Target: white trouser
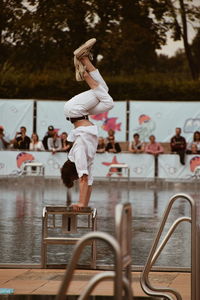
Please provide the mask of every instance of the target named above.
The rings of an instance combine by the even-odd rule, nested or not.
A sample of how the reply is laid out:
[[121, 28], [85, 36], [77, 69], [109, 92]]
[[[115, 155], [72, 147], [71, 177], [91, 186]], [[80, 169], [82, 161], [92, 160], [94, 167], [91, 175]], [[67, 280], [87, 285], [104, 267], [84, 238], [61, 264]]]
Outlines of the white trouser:
[[65, 103], [64, 108], [64, 113], [66, 117], [74, 118], [79, 117], [86, 115], [92, 115], [102, 113], [107, 111], [113, 108], [113, 106], [114, 106], [112, 97], [108, 94], [108, 87], [105, 82], [98, 70], [97, 69], [89, 73], [92, 78], [99, 83], [99, 84], [97, 88], [88, 90], [75, 96]]

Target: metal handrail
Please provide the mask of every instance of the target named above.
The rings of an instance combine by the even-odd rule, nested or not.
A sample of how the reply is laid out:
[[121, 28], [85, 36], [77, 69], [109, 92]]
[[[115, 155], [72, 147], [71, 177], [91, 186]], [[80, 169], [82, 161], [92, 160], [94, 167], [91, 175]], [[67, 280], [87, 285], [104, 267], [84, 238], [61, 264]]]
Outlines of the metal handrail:
[[191, 218], [187, 217], [181, 217], [177, 219], [172, 225], [168, 231], [166, 235], [158, 248], [155, 253], [153, 257], [151, 262], [151, 266], [153, 265], [163, 249], [166, 244], [177, 227], [181, 222], [190, 222], [191, 224]]
[[[125, 296], [127, 300], [132, 300], [133, 296], [131, 284], [131, 234], [132, 210], [130, 202], [124, 204], [117, 204], [115, 212], [115, 224], [116, 238], [115, 238], [109, 234], [97, 231], [89, 233], [83, 236], [80, 240], [75, 246], [72, 258], [68, 266], [62, 283], [59, 290], [56, 300], [64, 300], [78, 260], [83, 249], [85, 245], [87, 245], [89, 240], [101, 240], [107, 243], [112, 249], [114, 253], [115, 261], [115, 271], [109, 272], [104, 272], [96, 275], [89, 281], [87, 286], [78, 299], [81, 300], [88, 299], [88, 297], [96, 285], [103, 280], [110, 278], [114, 279], [114, 295], [116, 300], [122, 300], [122, 294], [123, 288], [125, 291]], [[123, 268], [126, 271], [123, 275]]]
[[[191, 300], [196, 300], [196, 272], [197, 268], [196, 263], [196, 206], [195, 202], [191, 196], [181, 193], [175, 195], [171, 197], [169, 202], [163, 215], [163, 219], [161, 220], [161, 224], [158, 231], [149, 254], [147, 261], [141, 276], [141, 284], [143, 291], [147, 294], [151, 296], [157, 296], [164, 297], [167, 299], [171, 300], [175, 299], [168, 294], [169, 293], [173, 294], [176, 298], [178, 300], [182, 299], [181, 295], [175, 289], [167, 288], [156, 288], [151, 285], [148, 276], [152, 266], [161, 252], [167, 242], [171, 236], [178, 224], [184, 221], [190, 222], [191, 224], [191, 273], [192, 274], [191, 279]], [[187, 217], [180, 218], [175, 221], [169, 230], [167, 234], [162, 242], [158, 248], [158, 244], [161, 236], [167, 220], [173, 204], [177, 200], [181, 198], [188, 201], [191, 207], [191, 218]]]
[[116, 237], [118, 241], [121, 246], [122, 252], [122, 261], [123, 269], [125, 269], [125, 275], [129, 282], [129, 289], [132, 290], [131, 285], [131, 280], [132, 282], [131, 275], [131, 264], [132, 260], [131, 253], [132, 228], [132, 207], [130, 203], [122, 203], [124, 204], [119, 204], [116, 206], [115, 215], [115, 231]]
[[[102, 273], [97, 274], [91, 279], [81, 296], [80, 294], [79, 300], [89, 299], [88, 298], [89, 296], [92, 292], [95, 287], [102, 281], [108, 279], [114, 279], [115, 277], [115, 272], [111, 271], [107, 271]], [[122, 279], [123, 287], [125, 290], [126, 296], [126, 300], [132, 300], [133, 298], [133, 296], [130, 288], [128, 279], [127, 278], [123, 276]]]
[[73, 256], [68, 266], [62, 283], [59, 290], [56, 300], [62, 300], [66, 299], [66, 293], [68, 289], [75, 268], [78, 260], [84, 247], [84, 246], [88, 244], [88, 241], [97, 240], [101, 240], [107, 243], [112, 249], [114, 253], [115, 265], [114, 291], [115, 299], [117, 300], [121, 300], [122, 298], [122, 270], [121, 251], [120, 247], [116, 239], [109, 234], [103, 232], [99, 232], [97, 231], [95, 232], [91, 232], [83, 236], [80, 241], [76, 244], [73, 252]]

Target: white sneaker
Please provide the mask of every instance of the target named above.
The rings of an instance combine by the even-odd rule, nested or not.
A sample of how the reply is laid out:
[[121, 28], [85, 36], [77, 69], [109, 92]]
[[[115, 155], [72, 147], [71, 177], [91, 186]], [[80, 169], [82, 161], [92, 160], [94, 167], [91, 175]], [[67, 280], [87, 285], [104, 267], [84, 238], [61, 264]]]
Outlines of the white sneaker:
[[84, 75], [83, 77], [85, 70], [85, 66], [75, 57], [77, 56], [74, 56], [74, 60], [75, 72], [75, 76], [77, 81], [84, 81]]
[[87, 41], [82, 45], [74, 51], [74, 55], [79, 59], [84, 56], [88, 56], [90, 55], [90, 51], [93, 46], [96, 42], [96, 40], [97, 39], [93, 38]]

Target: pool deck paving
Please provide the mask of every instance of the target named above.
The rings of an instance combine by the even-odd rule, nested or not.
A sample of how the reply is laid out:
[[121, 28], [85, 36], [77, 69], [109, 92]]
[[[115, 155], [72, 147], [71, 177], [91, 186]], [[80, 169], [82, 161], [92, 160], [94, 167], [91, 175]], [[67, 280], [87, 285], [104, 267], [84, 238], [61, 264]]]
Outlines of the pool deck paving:
[[[19, 295], [56, 295], [65, 271], [64, 269], [0, 269], [0, 288], [10, 288], [14, 289], [14, 294]], [[152, 272], [150, 275], [150, 280], [153, 286], [171, 287], [177, 289], [185, 300], [191, 300], [190, 291], [190, 283], [191, 273], [165, 272]], [[98, 273], [103, 272], [98, 270], [82, 270], [75, 270], [72, 282], [70, 284], [68, 292], [69, 295], [80, 295], [82, 291], [91, 277]], [[110, 296], [113, 295], [113, 284], [112, 280], [107, 280], [100, 283], [93, 291], [92, 295], [106, 295]], [[140, 276], [141, 272], [132, 272], [132, 282], [134, 296], [145, 296], [145, 295], [140, 286]]]

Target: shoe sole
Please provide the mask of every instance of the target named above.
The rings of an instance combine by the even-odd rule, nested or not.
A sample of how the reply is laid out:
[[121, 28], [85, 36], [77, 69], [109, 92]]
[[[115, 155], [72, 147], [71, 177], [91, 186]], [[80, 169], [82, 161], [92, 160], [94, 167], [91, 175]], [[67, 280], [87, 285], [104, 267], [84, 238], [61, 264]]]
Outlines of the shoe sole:
[[87, 41], [73, 52], [74, 55], [78, 58], [82, 57], [83, 56], [88, 56], [91, 49], [96, 42], [96, 40], [97, 39], [93, 38]]

